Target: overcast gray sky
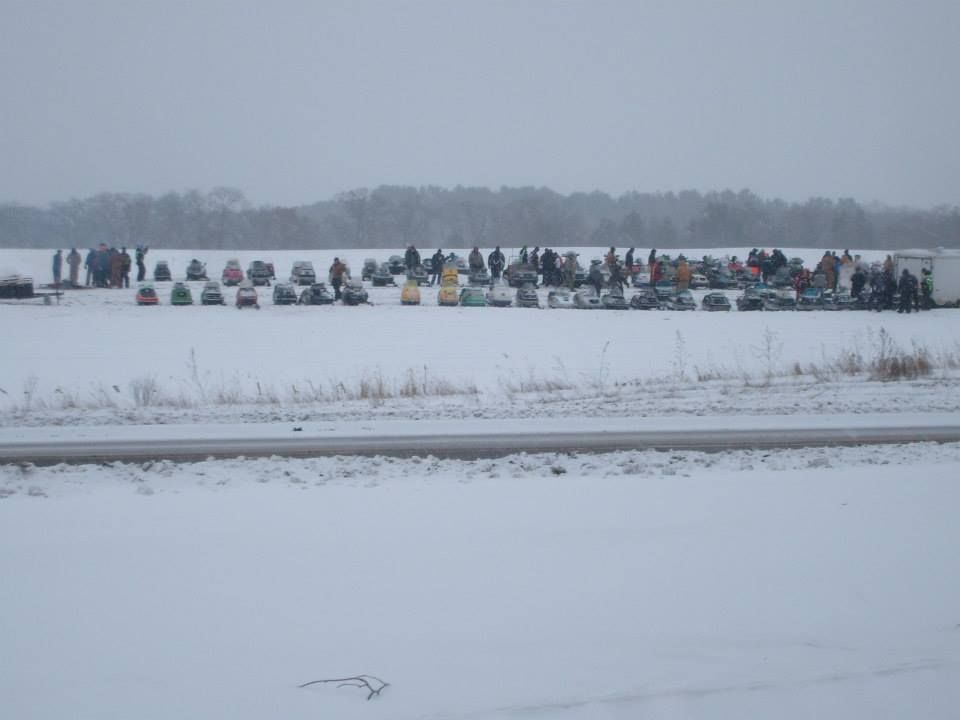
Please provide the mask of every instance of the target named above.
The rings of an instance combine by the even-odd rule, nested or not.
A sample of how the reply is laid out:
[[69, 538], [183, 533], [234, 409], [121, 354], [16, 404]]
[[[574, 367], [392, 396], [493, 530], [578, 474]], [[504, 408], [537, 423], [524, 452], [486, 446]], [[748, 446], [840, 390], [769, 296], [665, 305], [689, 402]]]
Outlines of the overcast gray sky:
[[307, 203], [353, 187], [387, 184], [545, 185], [563, 192], [749, 188], [763, 195], [798, 200], [817, 194], [922, 206], [960, 202], [960, 95], [960, 4], [957, 0], [901, 2], [840, 0], [684, 2], [360, 2], [204, 0], [102, 1], [0, 0], [0, 199], [39, 204], [104, 191], [152, 193], [224, 185], [240, 187], [254, 203]]

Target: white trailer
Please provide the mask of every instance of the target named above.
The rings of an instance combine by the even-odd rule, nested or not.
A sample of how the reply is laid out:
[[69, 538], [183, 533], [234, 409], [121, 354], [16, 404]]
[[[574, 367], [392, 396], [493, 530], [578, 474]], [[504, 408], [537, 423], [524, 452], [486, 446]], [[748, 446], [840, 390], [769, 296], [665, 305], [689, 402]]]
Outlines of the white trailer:
[[937, 305], [944, 306], [960, 307], [960, 250], [940, 248], [930, 250], [919, 249], [898, 251], [893, 256], [896, 278], [900, 275], [905, 267], [922, 282], [921, 269], [927, 269], [933, 273], [933, 300]]

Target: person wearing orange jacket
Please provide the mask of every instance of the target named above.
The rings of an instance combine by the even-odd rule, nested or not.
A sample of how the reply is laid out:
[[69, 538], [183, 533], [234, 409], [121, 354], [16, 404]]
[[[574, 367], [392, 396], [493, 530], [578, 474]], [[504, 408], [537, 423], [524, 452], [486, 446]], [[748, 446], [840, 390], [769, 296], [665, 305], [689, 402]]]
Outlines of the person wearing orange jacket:
[[691, 271], [688, 263], [686, 260], [682, 260], [677, 267], [676, 277], [678, 290], [686, 290], [688, 289], [691, 276]]

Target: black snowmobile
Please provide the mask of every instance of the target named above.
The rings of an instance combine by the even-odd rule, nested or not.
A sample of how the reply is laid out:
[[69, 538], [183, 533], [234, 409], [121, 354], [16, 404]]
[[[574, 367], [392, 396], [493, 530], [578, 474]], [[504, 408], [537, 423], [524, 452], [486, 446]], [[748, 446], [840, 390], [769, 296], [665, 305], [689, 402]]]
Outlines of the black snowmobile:
[[204, 281], [208, 280], [205, 268], [205, 264], [196, 259], [192, 259], [187, 267], [186, 274], [186, 279], [189, 281]]

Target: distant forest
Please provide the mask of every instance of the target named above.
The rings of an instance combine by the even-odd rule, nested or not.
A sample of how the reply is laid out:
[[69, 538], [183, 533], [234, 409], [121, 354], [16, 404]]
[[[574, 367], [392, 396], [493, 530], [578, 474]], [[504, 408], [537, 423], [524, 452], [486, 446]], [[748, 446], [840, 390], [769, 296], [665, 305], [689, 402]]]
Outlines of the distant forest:
[[0, 247], [87, 248], [102, 242], [116, 246], [146, 245], [165, 248], [232, 249], [388, 248], [414, 244], [425, 248], [514, 247], [610, 246], [646, 248], [705, 247], [795, 247], [885, 249], [912, 247], [960, 247], [960, 206], [944, 206], [926, 210], [860, 204], [852, 199], [811, 198], [802, 204], [761, 198], [749, 191], [639, 193], [634, 191], [615, 198], [602, 192], [560, 194], [545, 188], [456, 188], [385, 186], [344, 192], [329, 200], [301, 207], [253, 207], [240, 190], [220, 187], [205, 193], [196, 190], [159, 196], [107, 193], [39, 207], [0, 203]]

